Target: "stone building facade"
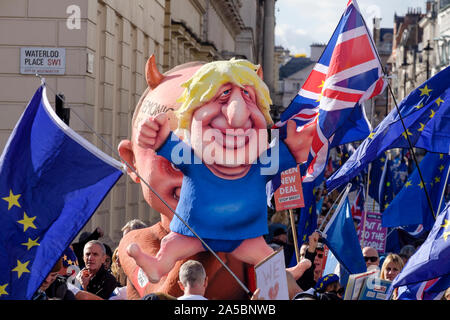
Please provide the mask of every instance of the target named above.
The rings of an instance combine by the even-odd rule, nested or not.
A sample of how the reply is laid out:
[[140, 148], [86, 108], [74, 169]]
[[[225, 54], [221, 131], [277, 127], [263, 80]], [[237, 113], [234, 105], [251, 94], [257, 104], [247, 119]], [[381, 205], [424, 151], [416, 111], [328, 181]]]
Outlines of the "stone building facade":
[[[131, 118], [135, 106], [146, 87], [144, 72], [145, 63], [151, 54], [155, 55], [158, 67], [163, 72], [181, 63], [195, 60], [210, 61], [235, 57], [246, 58], [255, 63], [265, 65], [273, 58], [273, 39], [272, 44], [272, 57], [268, 54], [264, 55], [265, 41], [269, 42], [274, 32], [265, 31], [264, 26], [274, 24], [273, 0], [115, 0], [0, 0], [0, 85], [2, 89], [0, 96], [0, 145], [2, 149], [27, 103], [41, 82], [35, 75], [21, 73], [21, 50], [25, 48], [55, 48], [64, 49], [64, 71], [60, 74], [43, 74], [47, 82], [49, 100], [53, 106], [56, 93], [63, 93], [66, 101], [65, 107], [72, 109], [69, 126], [106, 153], [117, 159], [116, 149], [121, 140], [131, 136]], [[138, 218], [152, 225], [159, 219], [159, 214], [153, 211], [144, 200], [139, 186], [124, 175], [114, 187], [82, 231], [92, 231], [99, 225], [105, 232], [105, 242], [115, 247], [121, 237], [121, 228], [129, 220]], [[106, 142], [106, 146], [88, 127], [93, 128]], [[271, 72], [265, 72], [266, 82], [273, 83], [268, 77]]]

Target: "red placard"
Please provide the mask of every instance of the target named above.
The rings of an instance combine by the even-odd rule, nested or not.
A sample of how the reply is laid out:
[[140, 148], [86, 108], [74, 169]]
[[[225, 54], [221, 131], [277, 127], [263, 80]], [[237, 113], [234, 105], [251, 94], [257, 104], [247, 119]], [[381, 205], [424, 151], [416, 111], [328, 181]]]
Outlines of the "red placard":
[[301, 179], [299, 166], [281, 172], [281, 184], [274, 194], [276, 211], [279, 211], [297, 208], [304, 207], [304, 199], [302, 189]]

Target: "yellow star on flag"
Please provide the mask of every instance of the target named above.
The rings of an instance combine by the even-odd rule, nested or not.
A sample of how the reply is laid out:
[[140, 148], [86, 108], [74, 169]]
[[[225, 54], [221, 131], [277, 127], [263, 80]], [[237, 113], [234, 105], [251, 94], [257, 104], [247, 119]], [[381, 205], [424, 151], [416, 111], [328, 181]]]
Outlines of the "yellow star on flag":
[[9, 210], [15, 205], [20, 208], [21, 207], [18, 201], [18, 198], [22, 195], [20, 194], [14, 195], [11, 189], [10, 192], [9, 197], [7, 197], [1, 198], [4, 200], [8, 202], [8, 210]]
[[435, 101], [438, 106], [440, 106], [441, 103], [444, 102], [443, 98], [442, 100], [440, 96], [436, 101]]
[[429, 96], [429, 94], [432, 90], [431, 88], [430, 90], [426, 84], [424, 88], [419, 88], [419, 89], [421, 92], [420, 96], [425, 95]]
[[420, 105], [415, 106], [416, 109], [420, 109], [424, 106], [422, 102]]
[[431, 111], [430, 109], [431, 113], [429, 117], [432, 118], [435, 116], [435, 111], [431, 109]]
[[28, 217], [24, 211], [24, 219], [22, 220], [17, 221], [18, 223], [23, 224], [24, 228], [24, 232], [29, 228], [37, 229], [33, 222], [36, 218], [36, 216], [34, 217]]
[[408, 128], [405, 133], [404, 131], [402, 134], [403, 135], [405, 139], [407, 139], [407, 135], [413, 136], [412, 135], [412, 134], [409, 130]]
[[20, 278], [21, 277], [23, 273], [27, 273], [31, 272], [27, 269], [27, 267], [30, 261], [26, 261], [25, 263], [20, 262], [22, 261], [17, 260], [17, 265], [12, 271], [18, 272], [18, 278]]
[[424, 186], [423, 182], [421, 182], [417, 185], [422, 189], [424, 188]]
[[319, 94], [319, 96], [315, 102], [320, 102], [322, 98], [322, 94]]
[[368, 137], [368, 138], [372, 139], [374, 137], [375, 133], [376, 132], [371, 132]]
[[434, 178], [435, 182], [436, 183], [440, 182], [440, 177], [437, 176]]
[[37, 242], [39, 239], [39, 237], [34, 240], [33, 240], [30, 238], [27, 239], [29, 240], [25, 243], [21, 243], [22, 245], [27, 246], [27, 250], [29, 250], [33, 247], [35, 246], [39, 246], [41, 245]]
[[439, 168], [439, 169], [441, 173], [444, 169], [445, 168], [444, 165], [441, 165]]
[[443, 235], [444, 240], [447, 241], [447, 239], [450, 235], [450, 231], [448, 232], [444, 232]]
[[405, 186], [406, 188], [412, 185], [411, 181], [408, 180], [405, 184]]
[[445, 221], [443, 225], [441, 225], [442, 228], [447, 229], [449, 226], [450, 228], [450, 220], [446, 219], [443, 220]]
[[424, 130], [425, 126], [425, 125], [419, 122], [420, 126], [421, 127], [417, 130], [420, 132], [422, 132]]
[[8, 285], [8, 283], [7, 283], [3, 285], [0, 285], [0, 296], [4, 295], [8, 295], [8, 291], [7, 293], [6, 288]]

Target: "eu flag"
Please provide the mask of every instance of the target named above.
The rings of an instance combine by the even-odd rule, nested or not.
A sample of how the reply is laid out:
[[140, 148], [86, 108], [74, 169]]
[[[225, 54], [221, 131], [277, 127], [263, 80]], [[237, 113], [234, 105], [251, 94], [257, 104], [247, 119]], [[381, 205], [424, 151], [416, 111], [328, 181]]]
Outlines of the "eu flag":
[[450, 140], [450, 66], [431, 78], [412, 92], [398, 106], [407, 130], [403, 128], [397, 109], [393, 109], [387, 116], [362, 143], [342, 167], [335, 172], [327, 181], [327, 188], [331, 191], [337, 187], [348, 182], [372, 161], [377, 158], [386, 150], [394, 148], [408, 148], [407, 136], [415, 147], [422, 148], [430, 152], [449, 154]]
[[433, 227], [425, 241], [409, 259], [405, 266], [397, 276], [392, 283], [392, 288], [425, 281], [449, 275], [450, 273], [450, 203], [447, 203], [446, 207], [437, 217]]
[[450, 164], [450, 156], [436, 153], [428, 153], [422, 160], [419, 165], [424, 181], [424, 185], [421, 180], [417, 168], [407, 180], [402, 189], [383, 213], [382, 218], [382, 223], [383, 227], [392, 227], [423, 224], [425, 230], [430, 230], [434, 222], [434, 218], [429, 207], [424, 190], [422, 189], [426, 188], [431, 200], [434, 212], [438, 209], [439, 202], [445, 186], [445, 174]]
[[8, 140], [0, 160], [0, 299], [25, 300], [32, 297], [63, 252], [90, 218], [109, 191], [122, 174], [121, 164], [103, 153], [73, 131], [58, 118], [47, 100], [44, 84], [36, 91]]
[[325, 242], [339, 262], [351, 274], [361, 273], [366, 271], [366, 266], [356, 231], [350, 209], [349, 201], [346, 193], [343, 197], [335, 212], [323, 231], [325, 235]]

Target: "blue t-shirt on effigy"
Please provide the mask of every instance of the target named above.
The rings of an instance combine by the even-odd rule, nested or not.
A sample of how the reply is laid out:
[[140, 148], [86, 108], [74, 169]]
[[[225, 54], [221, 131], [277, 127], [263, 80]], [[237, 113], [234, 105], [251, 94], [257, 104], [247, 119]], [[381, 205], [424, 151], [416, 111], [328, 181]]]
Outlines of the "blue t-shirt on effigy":
[[[233, 180], [224, 179], [215, 175], [197, 158], [192, 149], [175, 135], [172, 133], [156, 153], [174, 163], [171, 159], [173, 149], [177, 155], [179, 150], [189, 150], [190, 156], [180, 154], [181, 158], [190, 159], [189, 163], [174, 164], [184, 173], [179, 202], [176, 209], [177, 213], [201, 238], [223, 240], [241, 240], [258, 237], [268, 233], [267, 218], [266, 184], [279, 172], [292, 168], [298, 165], [284, 142], [280, 141], [278, 145], [273, 146], [252, 164], [251, 168], [244, 177]], [[170, 224], [171, 231], [190, 236], [195, 236], [178, 217], [174, 216]], [[271, 158], [271, 152], [275, 151], [279, 145], [279, 169], [266, 175], [260, 173], [274, 164], [267, 160], [275, 158]], [[183, 144], [181, 148], [179, 144]]]

